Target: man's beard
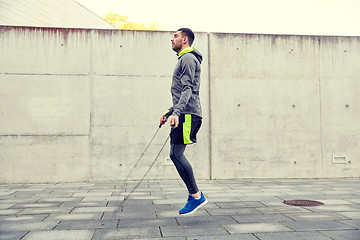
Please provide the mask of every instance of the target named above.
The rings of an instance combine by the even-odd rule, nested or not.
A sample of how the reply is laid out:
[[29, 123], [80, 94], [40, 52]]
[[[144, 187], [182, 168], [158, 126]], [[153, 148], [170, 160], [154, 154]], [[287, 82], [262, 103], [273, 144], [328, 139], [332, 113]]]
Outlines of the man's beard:
[[182, 48], [179, 46], [173, 45], [172, 48], [177, 54], [180, 50]]

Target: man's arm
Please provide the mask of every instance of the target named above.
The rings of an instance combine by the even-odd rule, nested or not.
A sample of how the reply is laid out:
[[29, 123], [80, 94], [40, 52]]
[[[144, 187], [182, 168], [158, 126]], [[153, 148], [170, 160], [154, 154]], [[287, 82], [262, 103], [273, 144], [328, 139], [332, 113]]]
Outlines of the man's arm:
[[178, 103], [173, 106], [173, 114], [171, 115], [179, 116], [181, 112], [186, 106], [192, 94], [193, 88], [193, 83], [195, 76], [196, 63], [192, 56], [189, 54], [185, 54], [181, 59], [181, 71], [182, 69], [181, 76], [181, 83], [183, 87], [182, 88], [181, 95], [179, 100]]
[[173, 111], [173, 107], [170, 107], [163, 115], [160, 120], [160, 124], [159, 127], [160, 127], [166, 123], [168, 118], [172, 115]]

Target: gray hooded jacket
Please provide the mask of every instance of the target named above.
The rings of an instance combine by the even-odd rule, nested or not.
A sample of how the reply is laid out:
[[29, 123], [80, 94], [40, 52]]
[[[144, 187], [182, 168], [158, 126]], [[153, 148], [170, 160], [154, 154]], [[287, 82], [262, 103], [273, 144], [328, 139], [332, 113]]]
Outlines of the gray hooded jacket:
[[200, 78], [202, 57], [201, 53], [196, 50], [197, 49], [189, 48], [184, 50], [179, 54], [178, 61], [173, 74], [171, 90], [173, 105], [165, 114], [167, 116], [173, 115], [178, 116], [181, 114], [192, 114], [197, 116], [202, 117], [202, 113], [199, 94], [200, 86]]

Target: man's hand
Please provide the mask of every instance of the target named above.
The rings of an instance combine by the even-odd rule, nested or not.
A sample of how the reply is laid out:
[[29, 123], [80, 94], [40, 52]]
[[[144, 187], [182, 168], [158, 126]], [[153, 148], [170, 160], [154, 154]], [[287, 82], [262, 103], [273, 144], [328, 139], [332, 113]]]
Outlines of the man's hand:
[[178, 127], [179, 121], [179, 117], [177, 116], [171, 115], [170, 118], [170, 126], [176, 128]]
[[167, 121], [167, 117], [164, 115], [163, 115], [160, 120], [160, 126], [165, 124]]

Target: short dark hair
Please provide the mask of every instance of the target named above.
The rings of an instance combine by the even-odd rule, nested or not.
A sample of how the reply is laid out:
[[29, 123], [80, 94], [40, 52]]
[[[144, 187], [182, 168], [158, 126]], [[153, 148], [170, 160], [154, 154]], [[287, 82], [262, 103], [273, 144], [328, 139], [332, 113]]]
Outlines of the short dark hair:
[[188, 28], [181, 28], [177, 30], [180, 31], [188, 38], [189, 45], [191, 46], [195, 39], [195, 36], [192, 30]]

